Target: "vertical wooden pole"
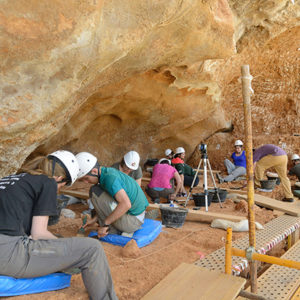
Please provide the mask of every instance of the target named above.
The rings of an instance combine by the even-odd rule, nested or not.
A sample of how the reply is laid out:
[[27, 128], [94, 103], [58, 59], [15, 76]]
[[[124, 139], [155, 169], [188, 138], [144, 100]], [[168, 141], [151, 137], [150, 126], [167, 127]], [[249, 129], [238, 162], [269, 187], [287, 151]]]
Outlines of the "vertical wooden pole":
[[[253, 155], [252, 151], [253, 147], [252, 142], [252, 133], [251, 110], [251, 103], [250, 99], [251, 87], [251, 77], [249, 69], [249, 65], [243, 65], [241, 69], [242, 77], [242, 88], [244, 111], [244, 116], [245, 138], [245, 144], [247, 167], [247, 183], [248, 205], [248, 211], [249, 233], [249, 246], [256, 248], [255, 227], [254, 204], [254, 184], [253, 161]], [[252, 261], [250, 265], [251, 279], [251, 292], [256, 293], [257, 291], [257, 262]]]
[[225, 273], [231, 275], [232, 271], [231, 272], [232, 266], [232, 228], [228, 227], [230, 228], [227, 228], [227, 232], [225, 248]]

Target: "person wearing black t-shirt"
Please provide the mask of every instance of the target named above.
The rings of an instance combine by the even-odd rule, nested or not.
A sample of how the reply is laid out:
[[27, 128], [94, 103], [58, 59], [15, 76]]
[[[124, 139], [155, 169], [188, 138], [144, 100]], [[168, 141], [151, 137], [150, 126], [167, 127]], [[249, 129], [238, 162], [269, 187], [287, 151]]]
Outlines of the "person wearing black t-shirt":
[[114, 290], [111, 275], [105, 254], [99, 241], [88, 238], [65, 238], [57, 239], [47, 228], [49, 216], [56, 214], [56, 201], [57, 191], [66, 184], [72, 184], [77, 178], [79, 170], [77, 160], [71, 152], [65, 151], [57, 151], [46, 157], [38, 157], [29, 163], [16, 174], [0, 179], [0, 265], [0, 275], [22, 278], [38, 277], [57, 272], [77, 268], [81, 270], [84, 283], [91, 299], [117, 299]]

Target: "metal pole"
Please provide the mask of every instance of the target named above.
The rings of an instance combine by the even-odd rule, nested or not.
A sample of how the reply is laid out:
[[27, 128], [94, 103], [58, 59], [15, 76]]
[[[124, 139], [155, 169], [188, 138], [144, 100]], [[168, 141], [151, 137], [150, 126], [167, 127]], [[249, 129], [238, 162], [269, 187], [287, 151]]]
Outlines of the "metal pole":
[[231, 268], [232, 270], [232, 228], [228, 227], [230, 228], [227, 228], [227, 232], [225, 248], [225, 273], [231, 275], [232, 271]]
[[[241, 69], [242, 77], [242, 89], [244, 109], [244, 116], [245, 138], [246, 159], [247, 163], [247, 182], [248, 204], [248, 211], [249, 233], [249, 243], [250, 247], [256, 247], [255, 230], [254, 202], [254, 176], [253, 171], [252, 134], [251, 111], [251, 100], [250, 102], [251, 83], [252, 77], [249, 70], [249, 65], [243, 65]], [[256, 263], [252, 262], [250, 266], [251, 274], [251, 292], [256, 293], [257, 291], [257, 270]]]
[[208, 209], [208, 195], [207, 178], [207, 158], [205, 158], [203, 159], [204, 163], [203, 165], [204, 173], [204, 177], [203, 175], [204, 181], [204, 185], [203, 183], [204, 188], [205, 200], [205, 209], [207, 213]]
[[[255, 260], [271, 264], [274, 264], [286, 267], [295, 269], [300, 270], [300, 262], [290, 260], [276, 257], [263, 254], [255, 253], [252, 254], [252, 259]], [[232, 248], [231, 251], [233, 256], [237, 256], [247, 258], [245, 250], [238, 249], [236, 248]]]

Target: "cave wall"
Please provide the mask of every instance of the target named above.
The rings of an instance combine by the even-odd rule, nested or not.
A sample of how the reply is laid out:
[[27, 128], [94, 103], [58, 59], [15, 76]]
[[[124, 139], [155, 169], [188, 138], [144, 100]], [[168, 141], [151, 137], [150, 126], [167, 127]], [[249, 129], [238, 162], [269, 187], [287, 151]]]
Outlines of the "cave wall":
[[[298, 130], [299, 70], [299, 1], [236, 1], [232, 0], [190, 1], [99, 1], [21, 1], [11, 0], [0, 2], [0, 89], [1, 93], [0, 114], [0, 151], [1, 177], [17, 170], [27, 158], [41, 153], [46, 154], [59, 148], [69, 149], [75, 152], [86, 150], [96, 154], [103, 163], [110, 164], [132, 148], [139, 151], [144, 161], [147, 157], [162, 156], [165, 148], [170, 147], [184, 146], [190, 156], [199, 142], [207, 141], [217, 164], [224, 152], [228, 152], [232, 141], [242, 135], [241, 99], [239, 78], [241, 64], [250, 64], [255, 92], [253, 113], [254, 131], [257, 136], [256, 143], [263, 142], [266, 134], [272, 142], [286, 141], [289, 149], [300, 149], [297, 139], [290, 136]], [[191, 159], [197, 160], [197, 150]], [[216, 146], [222, 153], [214, 152]]]

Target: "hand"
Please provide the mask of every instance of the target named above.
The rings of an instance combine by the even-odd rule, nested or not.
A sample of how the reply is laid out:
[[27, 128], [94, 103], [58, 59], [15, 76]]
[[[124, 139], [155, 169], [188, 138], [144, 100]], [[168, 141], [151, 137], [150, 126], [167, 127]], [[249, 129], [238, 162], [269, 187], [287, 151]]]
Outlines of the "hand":
[[86, 227], [94, 225], [97, 221], [97, 216], [96, 216], [93, 218], [88, 220], [85, 225], [81, 226], [80, 229], [81, 227], [85, 229]]
[[98, 232], [98, 236], [99, 238], [102, 237], [106, 236], [108, 234], [109, 228], [110, 227], [99, 227]]

